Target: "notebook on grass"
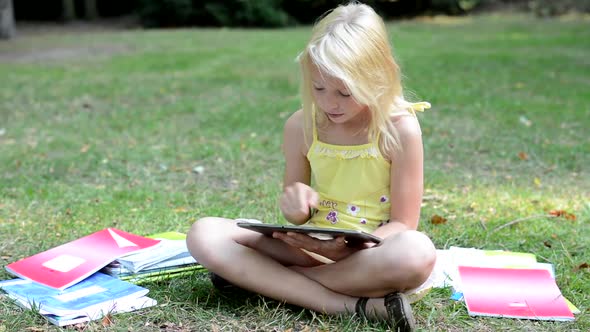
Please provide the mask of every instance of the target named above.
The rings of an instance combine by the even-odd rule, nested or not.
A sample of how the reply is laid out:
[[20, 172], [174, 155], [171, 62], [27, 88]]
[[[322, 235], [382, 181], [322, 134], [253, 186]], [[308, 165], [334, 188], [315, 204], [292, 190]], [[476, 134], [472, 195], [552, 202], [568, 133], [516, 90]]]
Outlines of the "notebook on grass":
[[6, 270], [16, 276], [34, 281], [46, 286], [62, 290], [79, 282], [105, 266], [114, 260], [128, 253], [135, 252], [158, 245], [161, 241], [124, 232], [114, 228], [107, 228], [89, 235], [7, 265]]
[[145, 296], [150, 290], [125, 281], [120, 280], [102, 273], [96, 273], [66, 290], [62, 291], [33, 282], [29, 280], [21, 279], [6, 280], [0, 282], [0, 288], [6, 292], [8, 296], [23, 304], [28, 304], [27, 308], [38, 308], [42, 314], [51, 314], [61, 316], [79, 315], [94, 316], [102, 312], [108, 313], [120, 302], [128, 302]]
[[545, 320], [568, 321], [574, 320], [574, 317], [559, 289], [549, 271], [545, 269], [494, 268], [459, 266], [459, 273], [464, 297], [469, 314], [473, 316], [486, 316]]

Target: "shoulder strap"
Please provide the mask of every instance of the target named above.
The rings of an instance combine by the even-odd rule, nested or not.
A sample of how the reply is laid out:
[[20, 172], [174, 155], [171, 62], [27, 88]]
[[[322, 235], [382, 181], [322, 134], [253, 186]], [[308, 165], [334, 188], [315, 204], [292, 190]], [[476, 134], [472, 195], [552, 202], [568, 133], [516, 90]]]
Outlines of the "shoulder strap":
[[312, 106], [312, 124], [313, 142], [314, 142], [318, 140], [317, 130], [316, 119], [316, 115], [315, 106]]
[[427, 109], [429, 109], [431, 108], [431, 104], [427, 102], [415, 102], [417, 103], [412, 103], [411, 102], [409, 111], [415, 115], [416, 112], [423, 112]]

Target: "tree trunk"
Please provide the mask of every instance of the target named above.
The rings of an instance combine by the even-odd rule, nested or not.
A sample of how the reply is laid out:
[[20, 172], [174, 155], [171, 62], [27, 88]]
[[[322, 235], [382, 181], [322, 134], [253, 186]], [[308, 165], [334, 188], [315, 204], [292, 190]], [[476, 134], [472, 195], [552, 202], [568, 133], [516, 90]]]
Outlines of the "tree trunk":
[[16, 32], [14, 14], [12, 0], [0, 0], [0, 39], [9, 39], [15, 36]]
[[89, 20], [94, 20], [98, 18], [97, 1], [95, 0], [85, 0], [84, 2], [85, 18]]
[[75, 19], [76, 17], [75, 7], [74, 0], [62, 0], [62, 19], [65, 21], [71, 21]]

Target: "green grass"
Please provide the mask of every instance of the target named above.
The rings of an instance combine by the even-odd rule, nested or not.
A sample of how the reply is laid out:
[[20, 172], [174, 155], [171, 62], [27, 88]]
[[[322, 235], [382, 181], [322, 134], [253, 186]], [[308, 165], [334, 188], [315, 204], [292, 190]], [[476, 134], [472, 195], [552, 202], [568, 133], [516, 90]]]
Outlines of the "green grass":
[[[186, 232], [191, 223], [201, 216], [250, 217], [274, 222], [281, 219], [277, 205], [282, 175], [281, 134], [284, 118], [298, 107], [298, 74], [294, 59], [308, 38], [310, 27], [281, 30], [202, 29], [75, 33], [23, 34], [20, 38], [0, 43], [0, 260], [1, 266], [108, 226], [143, 235], [169, 230]], [[434, 108], [421, 116], [426, 156], [425, 175], [426, 190], [420, 228], [441, 248], [456, 246], [527, 251], [556, 266], [558, 284], [566, 297], [583, 310], [574, 323], [564, 323], [469, 317], [463, 304], [449, 300], [449, 289], [436, 289], [414, 307], [420, 328], [429, 331], [485, 331], [508, 330], [543, 331], [590, 331], [588, 312], [590, 288], [589, 268], [576, 269], [589, 261], [590, 125], [590, 23], [587, 19], [539, 20], [523, 16], [481, 16], [477, 17], [397, 22], [389, 25], [396, 54], [404, 71], [406, 90], [413, 99], [430, 101]], [[135, 313], [115, 315], [113, 324], [105, 327], [99, 321], [89, 324], [84, 331], [364, 331], [383, 331], [386, 326], [343, 317], [327, 317], [246, 293], [226, 294], [215, 292], [203, 273], [191, 277], [147, 285], [159, 306]], [[0, 331], [58, 330], [30, 311], [23, 311], [5, 298], [0, 299]], [[555, 208], [574, 214], [577, 220], [544, 217]], [[429, 220], [435, 213], [448, 219], [445, 224], [433, 225]], [[510, 221], [535, 216], [498, 231], [493, 230]], [[192, 171], [197, 165], [205, 168], [201, 175]], [[2, 269], [0, 279], [11, 277]]]

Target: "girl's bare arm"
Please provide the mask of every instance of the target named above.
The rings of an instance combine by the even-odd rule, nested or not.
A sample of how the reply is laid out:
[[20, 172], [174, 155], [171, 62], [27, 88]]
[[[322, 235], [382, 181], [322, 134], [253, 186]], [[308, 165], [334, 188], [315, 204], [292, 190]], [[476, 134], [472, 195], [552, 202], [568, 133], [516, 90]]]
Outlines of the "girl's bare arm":
[[404, 230], [413, 230], [417, 229], [423, 192], [423, 147], [420, 127], [417, 118], [408, 115], [400, 117], [394, 121], [395, 126], [398, 131], [401, 149], [390, 154], [391, 166], [390, 200], [391, 204], [390, 215], [390, 223], [376, 230], [374, 234], [383, 238]]
[[280, 200], [280, 207], [283, 214], [288, 221], [294, 224], [303, 224], [310, 218], [310, 208], [317, 204], [317, 194], [310, 186], [311, 168], [306, 156], [307, 152], [307, 146], [304, 139], [303, 120], [303, 112], [300, 110], [291, 115], [284, 126], [283, 151], [285, 159], [285, 171], [283, 185], [283, 193]]

